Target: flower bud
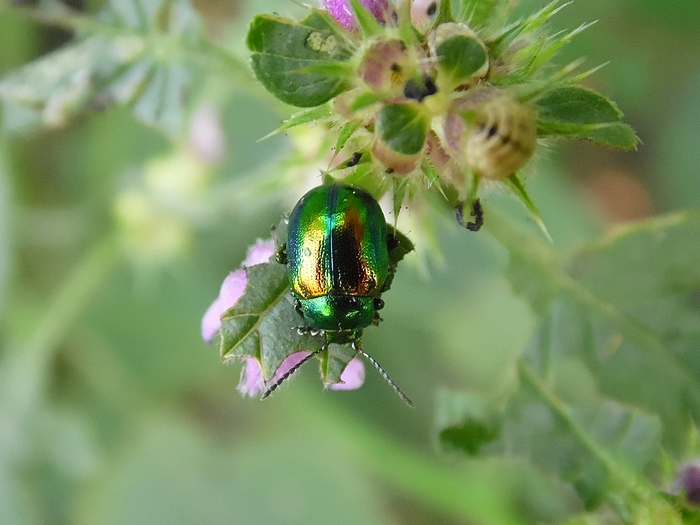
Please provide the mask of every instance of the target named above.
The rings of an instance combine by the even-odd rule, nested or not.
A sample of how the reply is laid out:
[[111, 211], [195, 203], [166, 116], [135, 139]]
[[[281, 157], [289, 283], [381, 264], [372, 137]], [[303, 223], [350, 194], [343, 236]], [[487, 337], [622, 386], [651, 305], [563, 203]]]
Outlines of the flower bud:
[[477, 112], [477, 117], [467, 143], [466, 152], [466, 161], [476, 174], [488, 179], [501, 180], [516, 172], [533, 156], [537, 138], [537, 121], [535, 112], [527, 105], [511, 98], [501, 97], [485, 104]]

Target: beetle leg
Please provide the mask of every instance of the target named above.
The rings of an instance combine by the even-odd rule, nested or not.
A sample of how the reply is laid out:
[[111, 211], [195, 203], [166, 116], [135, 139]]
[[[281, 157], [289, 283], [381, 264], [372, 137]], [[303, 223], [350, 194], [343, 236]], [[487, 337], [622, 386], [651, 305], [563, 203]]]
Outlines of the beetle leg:
[[280, 247], [276, 253], [275, 258], [276, 262], [280, 263], [281, 264], [287, 265], [288, 261], [286, 249], [286, 244], [285, 244]]
[[304, 316], [300, 300], [292, 295], [294, 299], [294, 306], [295, 310], [303, 320]]
[[474, 217], [474, 221], [464, 221], [464, 202], [460, 202], [455, 208], [455, 216], [459, 224], [471, 231], [479, 231], [484, 222], [483, 217], [483, 210], [479, 199], [475, 199], [472, 204], [471, 216]]
[[314, 328], [307, 325], [295, 327], [298, 335], [303, 335], [308, 334], [314, 337], [324, 333], [324, 331], [320, 329]]

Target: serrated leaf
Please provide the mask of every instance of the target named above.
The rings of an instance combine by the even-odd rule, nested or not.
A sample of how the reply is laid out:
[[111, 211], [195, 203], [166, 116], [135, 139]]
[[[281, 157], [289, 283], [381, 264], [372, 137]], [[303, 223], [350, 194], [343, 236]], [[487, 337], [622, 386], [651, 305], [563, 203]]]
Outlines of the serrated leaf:
[[[579, 322], [588, 334], [587, 339], [582, 339], [578, 355], [596, 375], [602, 393], [625, 402], [632, 402], [660, 416], [664, 422], [664, 446], [679, 454], [685, 448], [688, 419], [700, 420], [700, 359], [694, 350], [700, 345], [699, 307], [696, 294], [700, 287], [700, 248], [696, 240], [700, 237], [700, 213], [688, 212], [653, 219], [621, 228], [606, 239], [575, 254], [566, 264], [554, 254], [550, 246], [531, 237], [526, 238], [511, 227], [502, 228], [496, 217], [489, 221], [490, 231], [512, 251], [511, 265], [519, 270], [509, 272], [516, 288], [541, 309], [548, 298], [558, 297], [579, 308], [578, 320], [562, 322], [562, 330], [573, 331]], [[522, 286], [526, 279], [540, 284], [534, 287]]]
[[425, 144], [430, 123], [418, 104], [410, 103], [385, 105], [376, 116], [376, 128], [378, 137], [393, 151], [406, 155], [414, 155], [419, 153]]
[[539, 128], [538, 134], [542, 136], [567, 136], [591, 140], [600, 144], [620, 149], [634, 149], [639, 141], [636, 135], [630, 127], [620, 122], [622, 114], [614, 104], [604, 97], [590, 90], [578, 87], [559, 87], [546, 92], [536, 100], [539, 112], [538, 119]]
[[243, 295], [233, 307], [221, 316], [221, 356], [224, 361], [242, 357], [251, 357], [260, 360], [264, 380], [269, 381], [285, 358], [293, 353], [301, 351], [313, 351], [321, 347], [324, 342], [321, 338], [298, 333], [296, 328], [304, 323], [295, 310], [290, 293], [286, 267], [275, 262], [256, 265], [246, 268], [247, 284]]
[[283, 124], [278, 128], [264, 137], [262, 139], [266, 139], [279, 133], [296, 127], [305, 124], [325, 119], [332, 115], [331, 108], [327, 105], [323, 105], [316, 107], [296, 113], [282, 123]]
[[589, 509], [594, 509], [604, 502], [608, 494], [618, 490], [635, 492], [635, 477], [654, 461], [659, 449], [662, 426], [658, 417], [598, 394], [594, 377], [578, 356], [585, 333], [567, 334], [567, 325], [559, 325], [547, 315], [531, 344], [520, 368], [521, 388], [502, 405], [494, 401], [487, 404], [470, 394], [451, 394], [441, 398], [443, 414], [449, 415], [438, 428], [444, 444], [470, 452], [467, 446], [480, 447], [484, 455], [503, 454], [528, 460], [538, 468], [571, 484]]
[[361, 126], [361, 122], [354, 121], [350, 121], [342, 127], [338, 133], [338, 138], [335, 147], [335, 153], [339, 152], [345, 145], [352, 136], [357, 129]]
[[[300, 22], [273, 15], [259, 15], [252, 21], [247, 38], [247, 44], [252, 53], [252, 67], [257, 78], [269, 92], [284, 102], [301, 107], [313, 107], [323, 104], [348, 88], [349, 84], [343, 77], [336, 76], [337, 68], [323, 73], [318, 69], [339, 62], [345, 62], [351, 55], [345, 48], [344, 37], [336, 32], [337, 27], [323, 10], [313, 9], [310, 15]], [[309, 69], [316, 67], [315, 73]]]

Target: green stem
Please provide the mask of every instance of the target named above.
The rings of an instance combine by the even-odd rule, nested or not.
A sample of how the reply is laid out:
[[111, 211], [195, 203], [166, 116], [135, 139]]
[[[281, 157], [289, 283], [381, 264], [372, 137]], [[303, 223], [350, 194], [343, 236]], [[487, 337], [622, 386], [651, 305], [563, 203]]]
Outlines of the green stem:
[[54, 351], [64, 339], [72, 326], [121, 259], [122, 252], [115, 238], [111, 236], [96, 245], [72, 271], [50, 301], [48, 306], [27, 342], [9, 350], [4, 357], [0, 371], [0, 382], [3, 394], [0, 399], [8, 394], [14, 413], [26, 415], [41, 396]]
[[564, 423], [571, 433], [601, 464], [611, 477], [615, 479], [643, 501], [648, 499], [652, 491], [643, 488], [636, 477], [620, 464], [581, 427], [572, 417], [565, 403], [555, 395], [526, 363], [520, 362], [519, 367], [520, 377], [524, 379], [546, 403], [560, 420]]

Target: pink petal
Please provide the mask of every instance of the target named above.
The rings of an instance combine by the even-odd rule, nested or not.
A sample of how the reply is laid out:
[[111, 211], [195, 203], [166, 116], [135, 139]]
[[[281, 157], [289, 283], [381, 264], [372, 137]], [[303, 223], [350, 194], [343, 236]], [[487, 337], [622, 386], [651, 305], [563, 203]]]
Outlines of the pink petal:
[[[411, 6], [411, 18], [414, 25], [418, 28], [425, 28], [431, 21], [437, 12], [440, 3], [439, 0], [413, 0]], [[429, 10], [434, 10], [432, 17], [428, 13]], [[431, 6], [435, 3], [435, 7]]]
[[274, 378], [268, 383], [271, 385], [282, 377], [286, 373], [292, 368], [305, 358], [311, 352], [305, 351], [301, 351], [288, 355], [284, 360], [278, 368], [275, 373]]
[[[243, 294], [247, 283], [246, 274], [244, 268], [230, 273], [225, 279], [222, 284], [219, 295], [210, 306], [205, 313], [202, 320], [201, 329], [202, 336], [205, 342], [210, 342], [220, 328], [220, 318], [223, 313], [235, 305]], [[243, 267], [251, 266], [269, 261], [276, 251], [275, 243], [271, 239], [265, 240], [258, 239], [248, 250], [247, 255], [243, 263]]]
[[220, 319], [222, 314], [234, 305], [243, 294], [247, 283], [246, 275], [244, 270], [238, 270], [231, 273], [227, 276], [222, 284], [219, 295], [210, 306], [205, 313], [202, 320], [201, 328], [202, 336], [205, 342], [210, 342], [220, 328]]
[[262, 392], [264, 387], [264, 383], [262, 375], [262, 371], [259, 362], [254, 358], [246, 358], [244, 367], [242, 368], [240, 381], [237, 390], [244, 396], [254, 396]]
[[243, 263], [244, 267], [252, 266], [258, 264], [268, 262], [276, 252], [276, 247], [274, 241], [271, 239], [264, 240], [258, 239], [255, 244], [249, 247], [246, 257]]
[[[356, 21], [354, 13], [350, 5], [348, 0], [323, 0], [323, 6], [339, 23], [343, 28], [351, 30], [356, 28]], [[386, 15], [389, 10], [389, 5], [387, 0], [360, 0], [360, 3], [365, 7], [380, 21], [386, 21]]]
[[365, 369], [364, 364], [359, 357], [354, 357], [348, 364], [341, 375], [341, 380], [342, 382], [330, 385], [329, 388], [333, 390], [351, 390], [359, 388], [363, 385], [365, 377]]

